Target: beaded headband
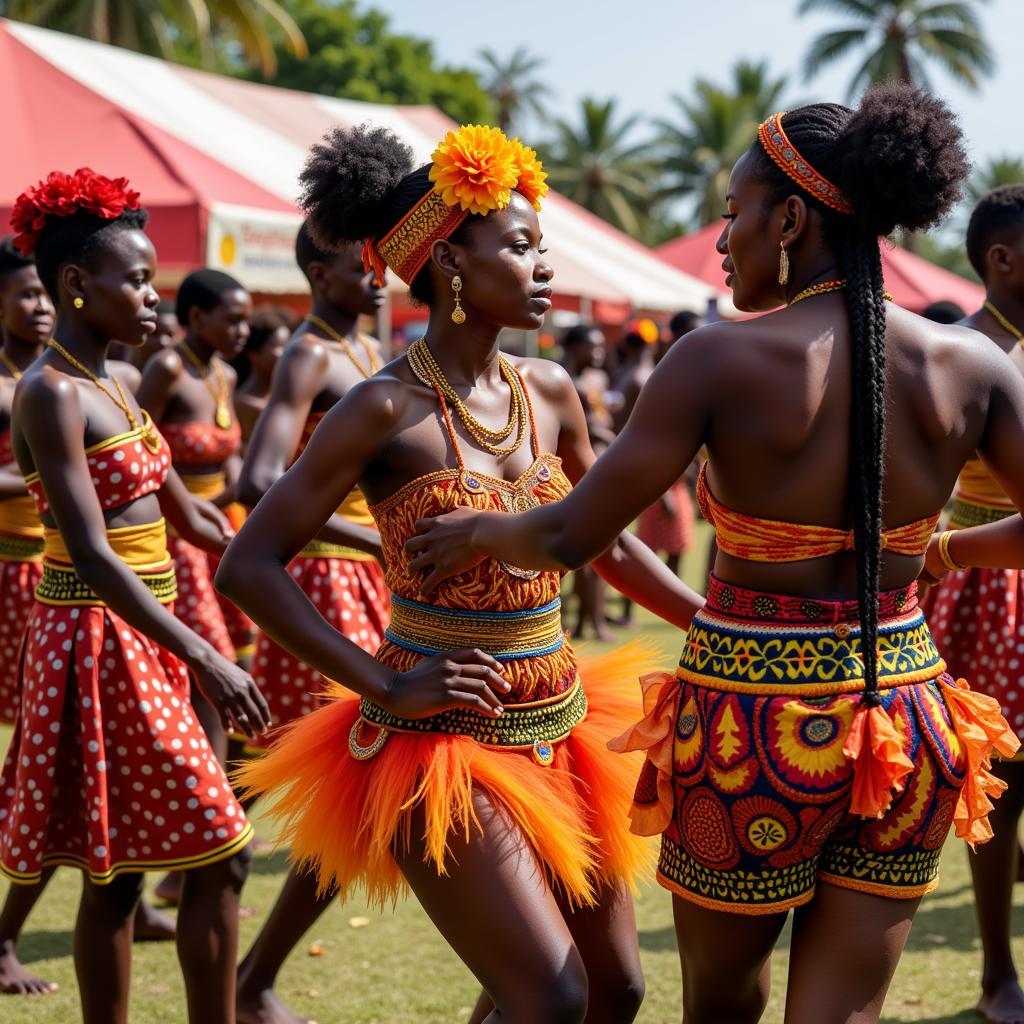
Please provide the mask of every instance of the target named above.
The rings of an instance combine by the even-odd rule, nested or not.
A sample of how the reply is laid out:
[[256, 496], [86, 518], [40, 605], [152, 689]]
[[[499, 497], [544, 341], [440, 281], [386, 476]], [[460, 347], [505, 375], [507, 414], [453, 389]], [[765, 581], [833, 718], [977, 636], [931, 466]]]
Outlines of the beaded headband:
[[782, 122], [785, 112], [780, 112], [770, 116], [759, 126], [758, 137], [766, 153], [781, 170], [802, 188], [824, 204], [841, 213], [852, 214], [853, 208], [843, 191], [815, 170], [796, 150], [783, 129]]
[[372, 237], [365, 242], [362, 252], [363, 265], [367, 271], [373, 270], [378, 284], [382, 283], [385, 266], [389, 268], [409, 286], [428, 260], [433, 241], [450, 237], [470, 213], [482, 215], [506, 208], [515, 189], [539, 211], [540, 201], [547, 193], [546, 175], [535, 152], [515, 139], [508, 139], [500, 129], [477, 125], [464, 125], [457, 131], [449, 131], [432, 155], [429, 176], [434, 185], [380, 241]]

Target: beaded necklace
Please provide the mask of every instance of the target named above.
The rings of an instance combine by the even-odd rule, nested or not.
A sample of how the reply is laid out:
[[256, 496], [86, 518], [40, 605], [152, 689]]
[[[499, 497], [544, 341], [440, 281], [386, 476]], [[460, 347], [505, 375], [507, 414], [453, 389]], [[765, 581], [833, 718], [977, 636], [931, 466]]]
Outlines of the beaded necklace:
[[22, 377], [22, 372], [8, 354], [0, 347], [0, 359], [14, 380], [19, 381]]
[[348, 339], [320, 317], [313, 314], [309, 314], [303, 319], [326, 333], [330, 339], [340, 344], [348, 357], [363, 378], [367, 379], [378, 371], [380, 367], [373, 349], [363, 334], [357, 334], [358, 340], [363, 347], [369, 362], [369, 369], [365, 368], [357, 358], [353, 349]]
[[[810, 286], [797, 293], [786, 306], [791, 306], [806, 299], [819, 295], [839, 291], [845, 289], [848, 283], [847, 279], [834, 279]], [[886, 291], [883, 295], [883, 299], [890, 302], [894, 301], [893, 296]]]
[[[192, 349], [183, 341], [177, 348], [189, 361], [196, 370], [200, 378], [211, 392], [216, 402], [214, 419], [216, 426], [223, 430], [231, 426], [232, 418], [228, 398], [228, 389], [226, 377], [216, 355], [212, 358], [209, 365], [205, 365]], [[211, 369], [215, 380], [210, 379]]]
[[986, 300], [983, 306], [1003, 328], [1008, 333], [1017, 340], [1020, 344], [1024, 345], [1024, 333], [1007, 319], [990, 301]]
[[55, 340], [51, 339], [48, 343], [61, 357], [93, 383], [109, 400], [120, 408], [125, 415], [133, 431], [138, 431], [145, 446], [153, 454], [157, 454], [161, 447], [161, 440], [148, 413], [142, 409], [143, 420], [141, 425], [137, 419], [128, 402], [122, 386], [116, 376], [110, 375], [117, 392], [117, 396], [111, 393], [94, 373], [87, 368]]

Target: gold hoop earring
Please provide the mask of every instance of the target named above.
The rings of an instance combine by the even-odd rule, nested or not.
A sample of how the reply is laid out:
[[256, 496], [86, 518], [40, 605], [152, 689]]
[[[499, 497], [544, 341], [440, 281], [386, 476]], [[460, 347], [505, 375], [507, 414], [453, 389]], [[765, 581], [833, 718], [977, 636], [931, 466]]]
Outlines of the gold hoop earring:
[[786, 250], [784, 242], [780, 240], [780, 252], [778, 278], [779, 285], [787, 285], [789, 278], [789, 269], [790, 267], [788, 254]]
[[463, 285], [460, 276], [456, 275], [451, 281], [451, 285], [454, 295], [454, 301], [455, 305], [451, 315], [451, 321], [457, 325], [462, 325], [466, 319], [466, 314], [461, 306], [460, 299], [460, 295]]
[[83, 308], [85, 304], [85, 300], [81, 297], [75, 297], [73, 300], [73, 307], [79, 310]]

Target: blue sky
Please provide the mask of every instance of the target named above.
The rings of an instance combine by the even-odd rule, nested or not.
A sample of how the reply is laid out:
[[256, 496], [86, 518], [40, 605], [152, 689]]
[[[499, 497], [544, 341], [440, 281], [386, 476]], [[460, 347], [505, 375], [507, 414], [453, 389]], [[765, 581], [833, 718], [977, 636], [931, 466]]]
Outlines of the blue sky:
[[[508, 54], [520, 43], [547, 61], [544, 72], [555, 93], [549, 102], [554, 114], [574, 119], [580, 96], [617, 97], [620, 111], [655, 116], [672, 116], [671, 93], [686, 93], [696, 76], [724, 82], [733, 63], [740, 58], [767, 59], [774, 74], [789, 76], [788, 105], [804, 100], [843, 100], [857, 60], [850, 59], [806, 83], [799, 72], [808, 43], [824, 29], [838, 27], [842, 16], [817, 14], [796, 18], [797, 0], [521, 0], [502, 4], [481, 0], [378, 0], [371, 5], [390, 14], [394, 28], [433, 40], [438, 55], [449, 63], [473, 65], [479, 49], [486, 47]], [[959, 115], [974, 161], [1006, 153], [1024, 156], [1024, 119], [1020, 116], [1024, 94], [1024, 1], [991, 0], [977, 4], [987, 37], [998, 59], [997, 73], [974, 95], [936, 70], [932, 74], [933, 85]]]

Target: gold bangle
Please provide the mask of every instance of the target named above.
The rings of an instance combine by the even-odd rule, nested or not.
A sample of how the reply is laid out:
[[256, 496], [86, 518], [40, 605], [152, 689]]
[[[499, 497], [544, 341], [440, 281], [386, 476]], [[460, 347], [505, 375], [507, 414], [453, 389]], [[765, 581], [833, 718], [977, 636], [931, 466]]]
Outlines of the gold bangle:
[[951, 571], [961, 571], [968, 567], [959, 564], [955, 561], [949, 551], [950, 540], [956, 531], [952, 530], [946, 530], [939, 535], [937, 546], [939, 557], [944, 566]]

